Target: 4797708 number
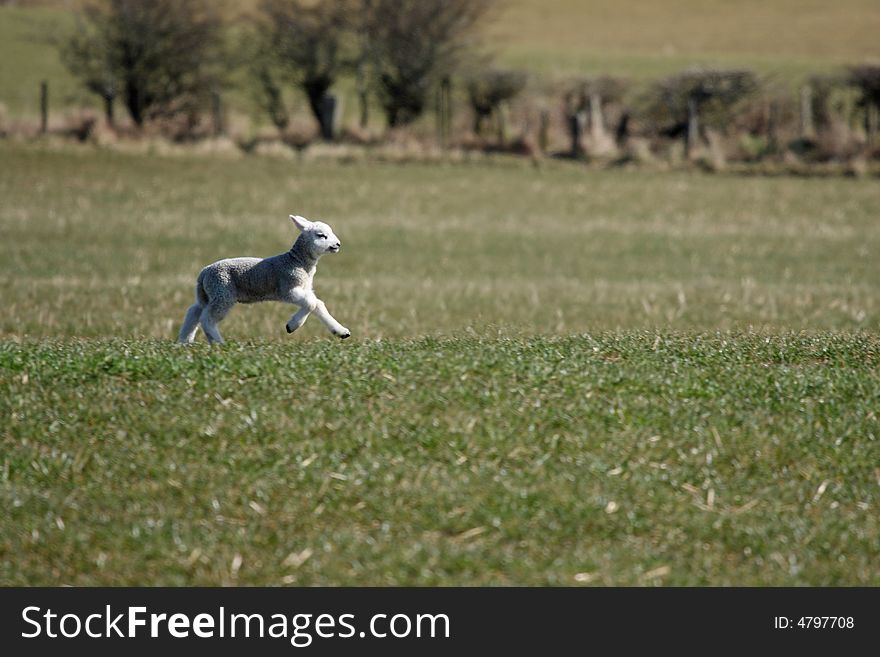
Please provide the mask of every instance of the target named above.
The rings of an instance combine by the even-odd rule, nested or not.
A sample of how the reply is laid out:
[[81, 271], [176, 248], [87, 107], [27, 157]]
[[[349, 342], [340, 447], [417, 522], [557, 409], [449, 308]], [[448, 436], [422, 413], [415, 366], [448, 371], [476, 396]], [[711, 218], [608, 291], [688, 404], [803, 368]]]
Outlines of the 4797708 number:
[[774, 617], [774, 629], [852, 629], [854, 626], [854, 618], [851, 616], [803, 616], [798, 619], [780, 616]]

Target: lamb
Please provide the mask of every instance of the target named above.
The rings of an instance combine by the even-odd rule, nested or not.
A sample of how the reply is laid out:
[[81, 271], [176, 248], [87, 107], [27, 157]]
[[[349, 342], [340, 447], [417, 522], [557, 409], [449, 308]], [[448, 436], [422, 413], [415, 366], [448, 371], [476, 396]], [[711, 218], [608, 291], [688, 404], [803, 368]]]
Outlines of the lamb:
[[289, 251], [266, 259], [243, 257], [220, 260], [202, 269], [197, 278], [195, 303], [187, 310], [177, 341], [182, 344], [193, 343], [200, 323], [210, 343], [223, 343], [217, 325], [236, 303], [251, 303], [265, 301], [281, 301], [299, 306], [286, 325], [287, 332], [291, 333], [302, 326], [313, 311], [332, 333], [342, 339], [350, 338], [351, 332], [334, 318], [313, 291], [313, 280], [319, 258], [327, 253], [338, 253], [342, 244], [327, 223], [310, 221], [299, 215], [289, 217], [301, 232]]

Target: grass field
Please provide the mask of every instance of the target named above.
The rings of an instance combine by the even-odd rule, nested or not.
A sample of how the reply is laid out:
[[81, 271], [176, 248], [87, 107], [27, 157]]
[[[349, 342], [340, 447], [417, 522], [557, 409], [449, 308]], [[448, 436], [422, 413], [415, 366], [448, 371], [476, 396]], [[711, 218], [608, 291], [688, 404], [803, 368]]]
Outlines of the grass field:
[[255, 584], [460, 585], [503, 584], [878, 585], [878, 430], [880, 342], [875, 336], [762, 337], [755, 335], [697, 336], [653, 332], [513, 340], [479, 337], [337, 344], [333, 342], [246, 345], [180, 350], [165, 342], [111, 339], [0, 344], [4, 425], [0, 490], [0, 584]]
[[777, 75], [785, 79], [799, 79], [806, 74], [880, 55], [876, 35], [880, 28], [880, 5], [870, 0], [852, 0], [830, 3], [819, 0], [663, 0], [651, 2], [636, 0], [513, 0], [501, 3], [504, 8], [490, 30], [502, 59], [512, 65], [552, 76], [607, 72], [639, 79], [667, 75], [697, 63], [752, 68], [760, 73]]
[[[880, 324], [880, 227], [876, 214], [880, 193], [875, 180], [737, 177], [663, 172], [590, 171], [553, 161], [541, 168], [515, 161], [453, 165], [305, 162], [265, 158], [147, 157], [83, 148], [57, 151], [0, 143], [3, 235], [0, 251], [0, 287], [6, 311], [0, 318], [0, 337], [172, 337], [193, 295], [195, 276], [204, 264], [233, 255], [271, 255], [288, 249], [296, 235], [288, 213], [327, 218], [344, 243], [341, 254], [322, 259], [317, 287], [341, 322], [364, 339], [450, 334], [470, 330], [526, 335], [662, 327], [691, 330], [876, 330]], [[226, 336], [237, 339], [285, 339], [286, 308], [264, 305], [235, 310], [223, 325]], [[324, 336], [323, 328], [311, 321], [303, 328], [307, 337]]]
[[[539, 168], [509, 160], [433, 165], [136, 155], [85, 148], [0, 145], [0, 479], [0, 584], [880, 584], [880, 441], [880, 287], [878, 190], [875, 180], [762, 178], [676, 173], [596, 171], [554, 162]], [[330, 337], [314, 319], [291, 337], [282, 328], [292, 309], [274, 304], [237, 308], [222, 326], [228, 345], [180, 349], [171, 344], [201, 266], [223, 256], [280, 253], [294, 238], [288, 212], [326, 219], [343, 240], [342, 253], [322, 259], [316, 289], [355, 337], [343, 343]]]

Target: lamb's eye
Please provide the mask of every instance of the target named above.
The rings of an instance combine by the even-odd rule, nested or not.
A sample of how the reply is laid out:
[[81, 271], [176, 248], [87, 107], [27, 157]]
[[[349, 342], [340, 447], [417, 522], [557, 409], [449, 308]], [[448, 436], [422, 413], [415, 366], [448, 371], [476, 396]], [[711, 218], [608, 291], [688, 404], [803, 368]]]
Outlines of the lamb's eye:
[[323, 233], [317, 233], [317, 238], [321, 239], [325, 239], [326, 237], [327, 236]]

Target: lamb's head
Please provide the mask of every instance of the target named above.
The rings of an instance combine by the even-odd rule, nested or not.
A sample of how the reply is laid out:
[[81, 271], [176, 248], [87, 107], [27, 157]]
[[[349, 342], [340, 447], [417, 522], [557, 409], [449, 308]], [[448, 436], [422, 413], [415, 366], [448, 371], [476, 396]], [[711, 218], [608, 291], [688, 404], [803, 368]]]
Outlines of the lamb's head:
[[313, 222], [297, 215], [289, 215], [294, 224], [303, 232], [300, 239], [304, 240], [307, 247], [314, 257], [319, 257], [326, 253], [337, 253], [341, 247], [341, 242], [333, 232], [332, 228], [327, 224], [319, 221]]

